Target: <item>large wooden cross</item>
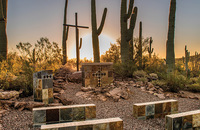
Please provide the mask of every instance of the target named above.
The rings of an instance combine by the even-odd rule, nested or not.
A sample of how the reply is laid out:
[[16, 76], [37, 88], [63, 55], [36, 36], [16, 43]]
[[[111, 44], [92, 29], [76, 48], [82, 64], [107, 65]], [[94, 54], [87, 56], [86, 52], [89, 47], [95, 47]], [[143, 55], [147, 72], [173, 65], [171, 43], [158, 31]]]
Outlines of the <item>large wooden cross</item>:
[[80, 59], [79, 52], [79, 28], [83, 28], [87, 29], [90, 27], [82, 26], [78, 26], [78, 17], [76, 12], [75, 15], [75, 25], [65, 24], [62, 25], [70, 27], [75, 27], [76, 31], [75, 35], [76, 33], [76, 49], [77, 55], [76, 53], [77, 57], [77, 71], [79, 71], [79, 63]]
[[94, 75], [92, 76], [97, 77], [98, 81], [98, 82], [97, 86], [100, 87], [102, 86], [101, 82], [101, 78], [106, 75], [106, 73], [102, 73], [101, 70], [101, 66], [98, 71], [95, 73], [92, 74]]

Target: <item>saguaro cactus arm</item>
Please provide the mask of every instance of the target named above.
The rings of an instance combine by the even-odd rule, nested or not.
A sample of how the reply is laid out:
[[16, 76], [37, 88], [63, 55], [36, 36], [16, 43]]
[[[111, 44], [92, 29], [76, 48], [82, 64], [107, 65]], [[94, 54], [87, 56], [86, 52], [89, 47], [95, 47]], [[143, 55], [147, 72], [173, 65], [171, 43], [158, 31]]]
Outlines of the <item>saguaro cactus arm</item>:
[[132, 39], [133, 35], [133, 31], [135, 27], [136, 20], [137, 16], [137, 12], [138, 8], [136, 7], [135, 7], [133, 12], [131, 16], [131, 19], [128, 31], [127, 41], [130, 41]]
[[101, 23], [97, 31], [97, 34], [100, 35], [102, 31], [105, 21], [107, 13], [107, 8], [104, 8], [104, 10], [102, 18]]
[[79, 49], [81, 49], [82, 45], [82, 38], [80, 38], [80, 42]]
[[129, 3], [129, 7], [128, 12], [125, 16], [125, 19], [129, 19], [131, 16], [133, 8], [134, 2], [134, 0], [130, 0]]

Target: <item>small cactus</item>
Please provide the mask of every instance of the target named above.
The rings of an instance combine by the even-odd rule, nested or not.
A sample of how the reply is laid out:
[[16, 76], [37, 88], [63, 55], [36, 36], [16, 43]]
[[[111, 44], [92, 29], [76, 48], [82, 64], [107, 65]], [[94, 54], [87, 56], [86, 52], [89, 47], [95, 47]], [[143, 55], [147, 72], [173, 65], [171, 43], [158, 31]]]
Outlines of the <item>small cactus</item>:
[[185, 70], [188, 77], [190, 71], [188, 67], [188, 65], [190, 58], [190, 53], [187, 49], [187, 46], [185, 44], [185, 59], [183, 56], [183, 62], [185, 65]]
[[152, 48], [152, 41], [153, 43], [152, 37], [150, 37], [150, 41], [148, 49], [149, 57], [149, 59], [151, 59], [151, 55], [153, 52], [154, 48]]

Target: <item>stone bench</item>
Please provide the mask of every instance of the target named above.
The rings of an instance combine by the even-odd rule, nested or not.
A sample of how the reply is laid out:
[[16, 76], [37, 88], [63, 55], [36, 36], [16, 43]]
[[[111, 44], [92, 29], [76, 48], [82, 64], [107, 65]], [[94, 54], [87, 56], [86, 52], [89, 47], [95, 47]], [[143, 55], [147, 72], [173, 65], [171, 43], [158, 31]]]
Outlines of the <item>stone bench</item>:
[[118, 118], [109, 118], [107, 119], [100, 119], [85, 121], [78, 122], [62, 123], [58, 124], [44, 125], [41, 126], [41, 130], [123, 130], [123, 123], [122, 119]]
[[166, 119], [165, 125], [165, 129], [168, 130], [187, 130], [185, 129], [190, 130], [200, 130], [200, 110], [194, 110], [196, 111], [192, 111], [180, 113], [176, 114], [168, 115], [164, 118]]
[[178, 101], [176, 100], [165, 100], [161, 101], [150, 102], [142, 103], [138, 103], [133, 105], [133, 116], [137, 118], [137, 119], [141, 119], [143, 120], [153, 118], [164, 118], [165, 116], [166, 115], [173, 114], [178, 112]]
[[96, 118], [96, 108], [95, 104], [84, 104], [82, 105], [73, 105], [63, 106], [49, 107], [33, 108], [33, 126], [36, 127], [40, 127], [41, 125], [57, 123], [70, 122], [77, 121], [81, 121], [88, 120]]

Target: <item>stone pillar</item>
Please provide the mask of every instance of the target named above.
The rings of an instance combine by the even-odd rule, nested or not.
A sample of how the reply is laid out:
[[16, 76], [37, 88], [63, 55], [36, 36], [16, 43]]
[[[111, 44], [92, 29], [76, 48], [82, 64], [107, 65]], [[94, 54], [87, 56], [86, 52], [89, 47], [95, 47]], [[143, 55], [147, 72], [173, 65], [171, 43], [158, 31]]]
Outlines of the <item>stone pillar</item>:
[[33, 89], [34, 101], [42, 102], [46, 104], [53, 103], [53, 74], [52, 70], [45, 70], [43, 71], [37, 72], [33, 74]]

